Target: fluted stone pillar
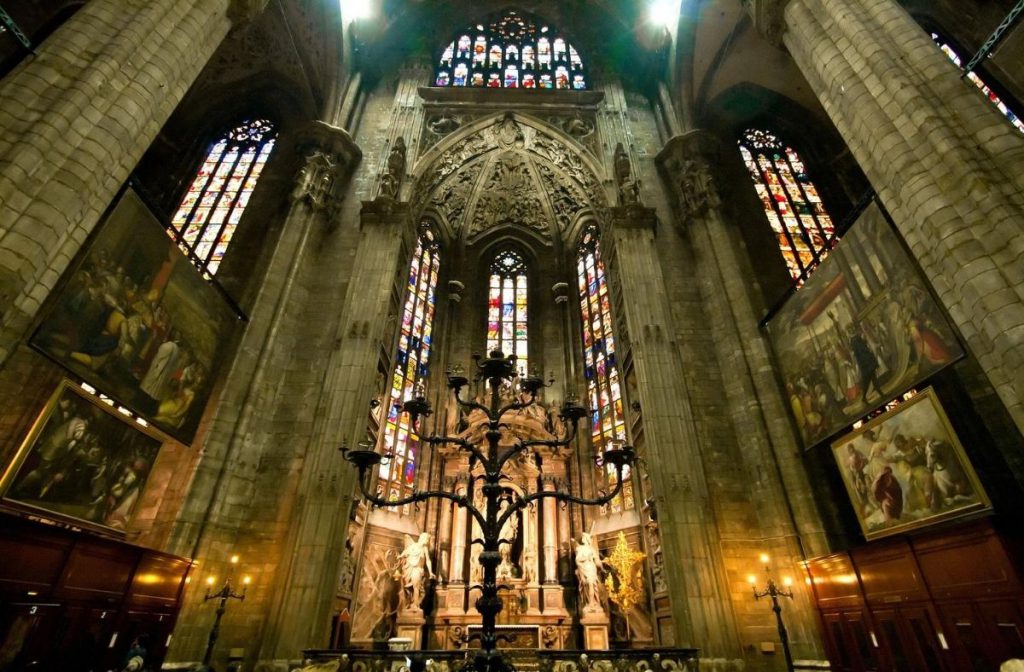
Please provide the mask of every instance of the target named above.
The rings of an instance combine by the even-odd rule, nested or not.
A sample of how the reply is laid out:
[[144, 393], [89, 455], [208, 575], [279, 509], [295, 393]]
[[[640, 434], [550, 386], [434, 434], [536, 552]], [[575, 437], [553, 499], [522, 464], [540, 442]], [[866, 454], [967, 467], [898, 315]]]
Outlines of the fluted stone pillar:
[[785, 45], [885, 205], [927, 277], [1017, 425], [1024, 432], [1024, 266], [1021, 262], [1024, 246], [1024, 138], [959, 71], [896, 0], [754, 0], [750, 10], [767, 17], [762, 24], [777, 26]]
[[[557, 565], [557, 505], [554, 499], [550, 497], [543, 499], [543, 541], [544, 575], [543, 580], [545, 584], [554, 584], [558, 582]], [[542, 477], [542, 488], [544, 492], [554, 492], [556, 488], [554, 479], [550, 477]]]
[[38, 52], [0, 81], [0, 354], [3, 363], [28, 329], [36, 312], [177, 105], [231, 28], [232, 18], [243, 19], [260, 10], [267, 0], [168, 0], [127, 3], [122, 0], [90, 0], [38, 48]]
[[[709, 318], [709, 326], [724, 387], [724, 398], [735, 436], [740, 437], [745, 479], [752, 489], [751, 499], [756, 502], [756, 527], [749, 533], [760, 549], [770, 553], [778, 571], [796, 575], [801, 560], [829, 552], [827, 542], [783, 398], [773, 371], [769, 347], [757, 324], [764, 309], [752, 303], [750, 288], [755, 279], [734, 223], [737, 219], [723, 203], [720, 186], [731, 182], [715, 169], [725, 162], [719, 142], [706, 131], [692, 131], [672, 138], [655, 158], [674, 201], [677, 226], [694, 247], [695, 277], [700, 279], [702, 299]], [[813, 604], [801, 581], [797, 584], [798, 600], [786, 611], [791, 640], [798, 658], [823, 658]], [[740, 605], [758, 625], [771, 619], [771, 613], [747, 599]], [[739, 566], [752, 566], [754, 554], [734, 558]], [[758, 641], [759, 632], [744, 637], [744, 641]], [[732, 161], [742, 170], [738, 154]]]
[[[313, 122], [292, 136], [280, 139], [279, 143], [294, 142], [294, 149], [303, 160], [290, 195], [292, 200], [250, 315], [250, 319], [227, 378], [203, 446], [203, 459], [199, 462], [187, 496], [164, 550], [202, 560], [203, 572], [224, 576], [228, 555], [237, 551], [240, 531], [254, 497], [255, 463], [251, 438], [262, 429], [261, 423], [274, 412], [276, 397], [265, 392], [277, 384], [288, 353], [281, 343], [289, 344], [297, 294], [302, 295], [300, 272], [309, 259], [310, 241], [324, 234], [337, 212], [349, 180], [362, 153], [345, 131], [322, 122]], [[202, 656], [213, 615], [203, 599], [202, 586], [195, 584], [186, 593], [168, 656], [168, 662], [197, 661]], [[254, 574], [245, 606], [250, 613], [261, 611], [272, 598], [276, 573], [258, 570], [273, 563], [260, 551], [275, 552], [273, 541], [241, 539], [244, 549], [255, 549], [251, 555], [243, 549], [243, 564]], [[226, 617], [222, 639], [227, 642], [236, 634], [256, 645], [260, 621], [251, 619], [243, 625]]]
[[[467, 510], [463, 507], [458, 507], [454, 510], [452, 529], [452, 549], [449, 573], [449, 581], [453, 583], [462, 583], [466, 581], [464, 572], [467, 530]], [[457, 484], [455, 490], [459, 496], [466, 496], [467, 486], [464, 480], [460, 480]]]
[[375, 392], [378, 358], [386, 333], [392, 307], [391, 294], [400, 277], [406, 273], [415, 238], [407, 204], [386, 199], [364, 202], [361, 214], [361, 234], [346, 298], [340, 310], [335, 350], [324, 364], [324, 384], [299, 486], [301, 497], [293, 515], [287, 557], [282, 558], [278, 595], [268, 621], [260, 658], [277, 661], [299, 659], [302, 649], [322, 647], [327, 643], [330, 610], [339, 573], [349, 509], [357, 472], [340, 454], [339, 445], [354, 446], [366, 436], [369, 402]]
[[720, 539], [710, 506], [704, 468], [689, 401], [689, 395], [675, 343], [663, 274], [659, 266], [655, 237], [656, 218], [654, 210], [637, 205], [609, 208], [602, 241], [610, 281], [620, 284], [622, 294], [631, 298], [623, 305], [623, 314], [631, 339], [631, 350], [637, 377], [637, 396], [643, 405], [646, 458], [651, 465], [650, 478], [657, 505], [664, 555], [673, 561], [666, 563], [666, 576], [672, 604], [676, 646], [693, 646], [702, 649], [702, 659], [713, 666], [742, 658], [720, 550]]

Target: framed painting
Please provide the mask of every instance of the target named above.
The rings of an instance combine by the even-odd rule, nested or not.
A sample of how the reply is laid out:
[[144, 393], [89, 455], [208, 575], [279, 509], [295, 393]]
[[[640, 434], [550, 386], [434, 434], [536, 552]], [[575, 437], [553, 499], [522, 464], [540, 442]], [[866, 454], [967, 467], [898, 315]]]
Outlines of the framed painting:
[[767, 333], [773, 347], [788, 405], [805, 448], [816, 445], [963, 357], [964, 352], [937, 302], [877, 203], [872, 201], [838, 244], [805, 283], [767, 323]]
[[866, 423], [862, 427], [832, 444], [832, 451], [864, 534], [868, 540], [903, 532], [991, 508], [990, 503], [933, 389], [929, 388], [908, 401]]
[[32, 427], [0, 482], [0, 493], [7, 504], [115, 532], [123, 532], [128, 526], [137, 508], [162, 444], [161, 438], [84, 391], [71, 381], [63, 380]]
[[156, 217], [133, 190], [127, 189], [101, 225], [93, 242], [69, 271], [61, 288], [55, 293], [30, 341], [31, 345], [86, 382], [133, 411], [163, 431], [186, 444], [191, 443], [210, 393], [222, 349], [232, 335], [236, 318], [228, 304], [176, 246]]

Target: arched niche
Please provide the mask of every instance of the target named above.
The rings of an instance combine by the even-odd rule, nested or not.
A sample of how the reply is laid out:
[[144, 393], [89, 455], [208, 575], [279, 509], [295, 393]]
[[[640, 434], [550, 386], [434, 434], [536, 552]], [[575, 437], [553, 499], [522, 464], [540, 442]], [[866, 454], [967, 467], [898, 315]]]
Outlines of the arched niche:
[[558, 129], [531, 116], [519, 113], [500, 113], [479, 119], [452, 132], [422, 156], [414, 165], [410, 200], [415, 213], [433, 212], [444, 224], [443, 233], [449, 240], [473, 247], [499, 232], [510, 234], [559, 253], [581, 212], [593, 212], [607, 205], [611, 199], [605, 184], [606, 171]]

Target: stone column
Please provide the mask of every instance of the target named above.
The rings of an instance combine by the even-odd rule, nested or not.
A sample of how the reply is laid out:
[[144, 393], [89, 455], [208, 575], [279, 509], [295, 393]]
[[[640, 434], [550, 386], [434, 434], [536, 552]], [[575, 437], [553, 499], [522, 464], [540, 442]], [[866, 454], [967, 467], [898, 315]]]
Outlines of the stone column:
[[737, 661], [742, 657], [721, 554], [719, 534], [710, 507], [702, 456], [688, 399], [689, 394], [674, 341], [664, 277], [659, 264], [655, 238], [656, 217], [654, 210], [636, 204], [608, 209], [602, 240], [609, 280], [618, 283], [626, 300], [623, 317], [631, 338], [631, 349], [637, 377], [639, 401], [643, 404], [646, 457], [651, 466], [651, 484], [657, 503], [664, 553], [673, 560], [665, 565], [675, 628], [675, 646], [702, 648], [702, 658], [714, 665], [723, 660]]
[[[544, 542], [543, 546], [544, 568], [543, 583], [548, 584], [554, 584], [558, 583], [557, 566], [557, 504], [553, 498], [544, 498], [543, 503], [543, 530]], [[544, 492], [555, 492], [555, 480], [550, 477], [542, 477], [542, 488]]]
[[[438, 567], [437, 571], [443, 583], [447, 583], [449, 579], [448, 568], [451, 557], [452, 523], [454, 503], [443, 499], [440, 503], [440, 512], [438, 526], [439, 533], [438, 546], [439, 556], [437, 560]], [[454, 492], [456, 483], [454, 478], [442, 475], [445, 489]]]
[[126, 3], [122, 0], [91, 0], [40, 46], [37, 53], [0, 81], [0, 347], [0, 362], [4, 361], [24, 335], [38, 309], [175, 108], [232, 26], [232, 18], [245, 19], [260, 11], [267, 0], [172, 0]]
[[301, 495], [294, 512], [281, 568], [276, 598], [268, 618], [261, 654], [263, 660], [285, 661], [299, 659], [302, 649], [327, 645], [328, 619], [338, 577], [348, 518], [345, 514], [355, 487], [355, 469], [343, 459], [338, 446], [354, 446], [366, 436], [370, 400], [375, 393], [377, 367], [380, 348], [391, 345], [392, 291], [406, 271], [416, 237], [407, 204], [387, 199], [363, 202], [360, 239], [344, 304], [340, 312], [335, 348], [324, 365], [324, 382], [305, 460], [298, 489]]
[[[202, 560], [204, 571], [224, 575], [216, 563], [227, 562], [228, 551], [236, 548], [241, 534], [245, 549], [256, 548], [254, 554], [243, 549], [243, 563], [249, 567], [271, 567], [276, 545], [261, 546], [246, 536], [239, 521], [251, 514], [257, 458], [253, 458], [253, 435], [258, 433], [262, 420], [274, 413], [275, 397], [265, 392], [279, 383], [282, 360], [288, 354], [280, 345], [289, 341], [297, 296], [302, 294], [301, 270], [309, 259], [308, 252], [336, 214], [350, 177], [362, 154], [344, 130], [314, 121], [291, 138], [282, 138], [279, 142], [293, 141], [297, 152], [304, 160], [291, 193], [291, 203], [243, 335], [203, 446], [203, 457], [197, 468], [182, 509], [171, 532], [165, 551]], [[200, 588], [187, 591], [167, 660], [171, 661], [199, 660], [213, 618]], [[246, 601], [248, 611], [262, 610], [274, 587], [274, 572], [256, 571]], [[249, 642], [259, 637], [259, 620], [248, 619], [244, 626], [226, 619], [223, 636], [244, 627]]]
[[[465, 579], [464, 571], [467, 527], [467, 510], [462, 507], [457, 507], [454, 512], [452, 528], [452, 549], [449, 576], [449, 581], [453, 583], [463, 583]], [[456, 492], [461, 496], [465, 496], [467, 489], [465, 481], [461, 479], [456, 486]]]
[[[730, 225], [729, 211], [718, 186], [735, 182], [713, 168], [728, 163], [717, 140], [706, 131], [691, 131], [670, 140], [656, 158], [668, 191], [673, 196], [677, 226], [694, 247], [695, 275], [701, 282], [701, 295], [708, 315], [716, 358], [725, 385], [723, 392], [736, 437], [741, 437], [742, 469], [753, 490], [750, 498], [757, 503], [755, 533], [766, 541], [756, 544], [775, 558], [775, 566], [796, 574], [800, 560], [830, 551], [788, 416], [786, 406], [773, 371], [769, 347], [757, 325], [764, 308], [752, 302], [750, 288], [756, 280], [735, 227]], [[800, 658], [823, 657], [809, 596], [801, 597], [794, 608], [787, 606], [787, 622], [794, 647]], [[758, 617], [771, 617], [760, 605], [754, 606], [745, 593], [736, 611], [747, 610]], [[758, 641], [759, 633], [747, 633], [744, 642]], [[746, 566], [756, 566], [753, 553], [746, 560]], [[737, 152], [733, 160], [738, 170], [743, 169]], [[801, 593], [804, 584], [800, 581], [794, 590]], [[671, 573], [671, 559], [664, 568]]]
[[924, 272], [1017, 425], [1024, 432], [1024, 265], [1020, 262], [1024, 241], [1024, 138], [955, 67], [896, 0], [756, 0], [751, 9], [770, 18], [765, 23], [780, 26], [781, 38], [888, 210]]

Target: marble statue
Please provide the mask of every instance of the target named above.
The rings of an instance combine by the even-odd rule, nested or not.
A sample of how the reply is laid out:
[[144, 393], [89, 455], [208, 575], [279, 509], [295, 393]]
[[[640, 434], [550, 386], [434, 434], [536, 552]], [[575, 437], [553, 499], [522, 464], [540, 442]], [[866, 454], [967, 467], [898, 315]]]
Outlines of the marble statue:
[[402, 594], [402, 609], [418, 609], [425, 595], [427, 581], [434, 578], [429, 553], [429, 533], [423, 532], [415, 541], [406, 534], [406, 546], [398, 558], [401, 564]]
[[590, 533], [583, 532], [575, 552], [576, 573], [579, 586], [580, 603], [584, 612], [603, 611], [601, 600], [601, 571], [605, 568], [605, 563], [592, 543]]

